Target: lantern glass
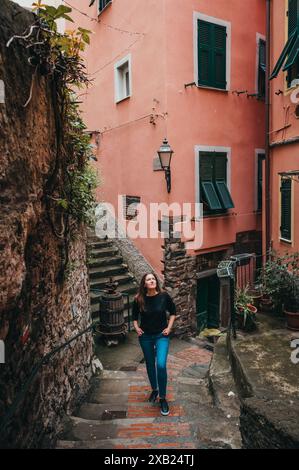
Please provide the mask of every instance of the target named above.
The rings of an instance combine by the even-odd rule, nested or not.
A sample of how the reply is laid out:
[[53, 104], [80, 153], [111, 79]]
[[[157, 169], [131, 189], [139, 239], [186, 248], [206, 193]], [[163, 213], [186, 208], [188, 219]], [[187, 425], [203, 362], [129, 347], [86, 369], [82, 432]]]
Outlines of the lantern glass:
[[170, 168], [171, 159], [172, 157], [173, 151], [170, 146], [167, 140], [168, 139], [164, 139], [163, 143], [157, 153], [158, 153], [161, 165], [161, 166], [164, 170]]

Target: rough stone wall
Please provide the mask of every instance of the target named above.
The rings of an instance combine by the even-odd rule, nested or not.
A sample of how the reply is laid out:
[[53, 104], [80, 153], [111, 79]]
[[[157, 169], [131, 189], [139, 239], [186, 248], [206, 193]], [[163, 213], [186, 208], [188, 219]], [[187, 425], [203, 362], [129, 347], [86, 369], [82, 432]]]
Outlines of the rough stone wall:
[[[33, 70], [28, 63], [28, 50], [16, 39], [8, 49], [5, 44], [15, 34], [22, 34], [33, 21], [33, 15], [8, 0], [1, 0], [0, 19], [0, 80], [4, 80], [6, 100], [4, 104], [0, 104], [0, 201], [1, 205], [0, 222], [0, 336], [5, 342], [6, 363], [0, 366], [0, 422], [38, 361], [56, 346], [60, 345], [90, 324], [88, 278], [86, 264], [86, 239], [84, 227], [77, 227], [74, 239], [68, 243], [54, 235], [46, 208], [46, 185], [54, 170], [56, 153], [55, 123], [49, 80], [44, 77], [36, 78], [31, 103], [24, 108], [29, 95]], [[48, 364], [43, 366], [28, 389], [20, 406], [15, 412], [11, 424], [1, 431], [1, 447], [28, 447], [51, 446], [64, 412], [71, 412], [87, 391], [91, 374], [92, 336], [88, 333], [55, 356]], [[70, 261], [67, 277], [63, 280], [64, 256], [68, 248]]]
[[298, 401], [292, 405], [291, 412], [289, 403], [283, 403], [278, 399], [278, 401], [255, 398], [249, 398], [244, 400], [241, 406], [240, 424], [240, 428], [243, 444], [243, 448], [250, 449], [299, 449], [299, 438], [298, 425], [299, 405]]
[[187, 256], [186, 251], [182, 242], [175, 238], [165, 238], [164, 243], [164, 285], [176, 304], [178, 318], [176, 319], [174, 332], [176, 336], [188, 336], [196, 331], [196, 257]]

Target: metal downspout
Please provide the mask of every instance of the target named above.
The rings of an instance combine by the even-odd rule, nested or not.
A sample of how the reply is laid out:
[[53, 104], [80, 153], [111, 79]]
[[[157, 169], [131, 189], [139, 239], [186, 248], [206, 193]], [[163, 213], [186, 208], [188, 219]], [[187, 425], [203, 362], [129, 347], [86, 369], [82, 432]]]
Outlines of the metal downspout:
[[270, 51], [271, 29], [270, 25], [271, 13], [271, 0], [266, 0], [267, 4], [266, 5], [266, 94], [265, 98], [266, 110], [266, 115], [265, 158], [265, 201], [265, 233], [266, 231], [265, 237], [266, 259], [267, 261], [269, 258], [269, 254], [271, 238], [271, 208], [270, 187], [271, 183], [270, 178], [271, 173], [270, 170], [270, 102], [270, 83], [269, 79], [270, 73]]

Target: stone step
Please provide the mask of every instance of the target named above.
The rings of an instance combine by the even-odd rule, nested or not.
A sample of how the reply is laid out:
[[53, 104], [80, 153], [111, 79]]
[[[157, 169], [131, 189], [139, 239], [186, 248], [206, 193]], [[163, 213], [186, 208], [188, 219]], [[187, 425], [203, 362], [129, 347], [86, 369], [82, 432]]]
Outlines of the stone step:
[[[93, 277], [90, 281], [90, 286], [91, 290], [96, 289], [103, 290], [108, 282], [109, 284], [110, 278], [108, 277], [101, 277], [97, 279], [97, 278]], [[118, 282], [119, 285], [126, 284], [132, 281], [134, 281], [134, 276], [129, 273], [124, 273], [120, 275], [113, 276], [113, 282]]]
[[98, 380], [98, 386], [104, 380], [110, 379], [124, 380], [128, 380], [131, 378], [132, 374], [124, 371], [114, 370], [110, 370], [104, 369], [101, 373]]
[[179, 393], [186, 392], [195, 394], [199, 392], [204, 382], [204, 380], [199, 378], [185, 377], [181, 376], [177, 378], [177, 382], [178, 388]]
[[[160, 423], [157, 423], [157, 418], [155, 417], [150, 418], [116, 419], [110, 421], [100, 420], [90, 420], [79, 418], [75, 416], [68, 416], [68, 429], [66, 433], [63, 437], [63, 440], [72, 440], [88, 441], [110, 439], [120, 437], [128, 439], [135, 436], [137, 433], [136, 427], [139, 427], [138, 437], [138, 441], [143, 437], [142, 434], [148, 436], [150, 427], [154, 430], [159, 430]], [[185, 436], [185, 439], [190, 439], [190, 433], [186, 422], [182, 422], [178, 425], [176, 417], [172, 417], [168, 416], [163, 424], [164, 436], [172, 435], [176, 438]]]
[[115, 395], [124, 394], [128, 394], [129, 388], [129, 379], [110, 379], [108, 378], [104, 380], [100, 380], [97, 386], [93, 386], [93, 388], [89, 397], [89, 402], [94, 403], [102, 403], [98, 399], [102, 394], [107, 395], [105, 394]]
[[182, 376], [187, 377], [196, 378], [205, 379], [208, 374], [209, 370], [209, 367], [210, 366], [202, 364], [204, 365], [197, 365], [191, 366], [187, 368], [182, 371]]
[[90, 279], [109, 278], [110, 276], [113, 277], [127, 272], [128, 268], [127, 264], [122, 263], [122, 264], [116, 266], [94, 267], [89, 269], [89, 275]]
[[201, 448], [202, 444], [205, 448], [216, 449], [234, 449], [242, 447], [239, 437], [240, 436], [238, 423], [228, 415], [226, 415], [218, 408], [209, 403], [199, 400], [198, 403], [190, 401], [187, 411], [188, 416], [187, 419], [193, 431], [193, 435], [197, 440], [197, 448]]
[[118, 255], [119, 250], [118, 249], [117, 247], [113, 246], [109, 247], [100, 249], [91, 250], [90, 255], [91, 257], [95, 259], [111, 257]]
[[157, 438], [152, 437], [144, 439], [138, 439], [138, 444], [135, 439], [124, 439], [124, 438], [100, 440], [82, 441], [69, 441], [61, 440], [57, 441], [56, 448], [59, 449], [115, 449], [117, 448], [134, 449], [140, 448], [161, 449], [165, 448], [170, 449], [194, 449], [195, 445], [191, 441], [186, 443], [184, 439], [177, 437], [162, 437], [160, 436]]
[[119, 265], [123, 263], [123, 257], [117, 255], [117, 256], [93, 258], [89, 261], [88, 266], [90, 269], [93, 268], [107, 266], [112, 265], [114, 266]]
[[108, 404], [112, 405], [125, 406], [128, 402], [128, 391], [124, 393], [115, 394], [111, 395], [110, 393], [95, 393], [97, 392], [92, 393], [88, 399], [89, 404], [90, 403], [99, 404]]
[[109, 240], [100, 239], [96, 240], [88, 240], [88, 247], [93, 250], [96, 250], [113, 246], [113, 240]]
[[116, 419], [125, 419], [127, 416], [127, 405], [123, 404], [115, 404], [107, 403], [103, 404], [89, 403], [84, 403], [80, 408], [80, 410], [73, 416], [88, 420], [92, 420], [109, 421]]
[[240, 412], [240, 403], [229, 360], [226, 342], [226, 335], [219, 338], [219, 339], [215, 346], [214, 353], [209, 370], [209, 387], [213, 397], [214, 404], [224, 412], [222, 413], [238, 419]]

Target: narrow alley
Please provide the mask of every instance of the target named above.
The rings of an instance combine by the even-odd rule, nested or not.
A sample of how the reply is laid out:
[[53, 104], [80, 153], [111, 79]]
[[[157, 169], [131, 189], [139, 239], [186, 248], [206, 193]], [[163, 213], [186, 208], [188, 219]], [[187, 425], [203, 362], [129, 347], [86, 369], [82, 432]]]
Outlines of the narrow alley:
[[[239, 403], [232, 380], [227, 376], [227, 381], [221, 383], [221, 390], [217, 385], [217, 373], [208, 376], [212, 353], [203, 347], [172, 337], [168, 362], [169, 384], [168, 400], [170, 405], [170, 414], [166, 417], [161, 416], [158, 403], [152, 404], [147, 402], [150, 389], [144, 364], [140, 363], [142, 359], [136, 333], [132, 332], [126, 341], [116, 347], [99, 346], [97, 353], [102, 360], [105, 368], [93, 382], [92, 389], [87, 400], [78, 411], [65, 425], [67, 432], [57, 443], [57, 448], [142, 449], [213, 449], [241, 448], [241, 440], [239, 430]], [[225, 355], [222, 360], [227, 362], [225, 371], [227, 375], [229, 364]]]
[[0, 0], [0, 450], [54, 450], [76, 456], [83, 450], [98, 450], [99, 466], [103, 455], [116, 456], [139, 453], [183, 456], [186, 452], [203, 466], [203, 455], [210, 467], [214, 462], [213, 449], [230, 459], [235, 450], [299, 449], [299, 0]]

